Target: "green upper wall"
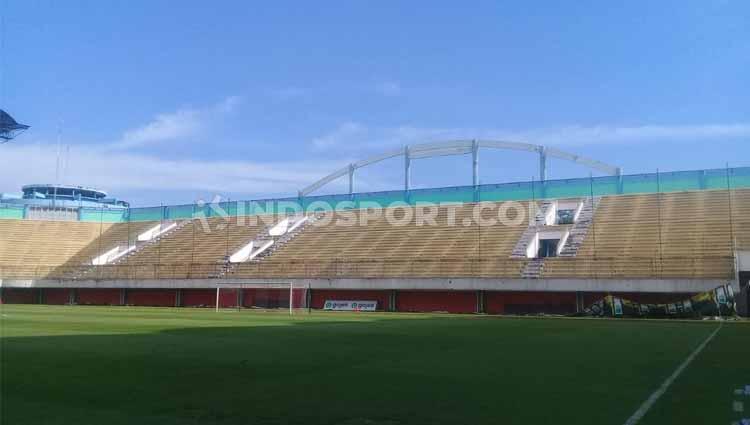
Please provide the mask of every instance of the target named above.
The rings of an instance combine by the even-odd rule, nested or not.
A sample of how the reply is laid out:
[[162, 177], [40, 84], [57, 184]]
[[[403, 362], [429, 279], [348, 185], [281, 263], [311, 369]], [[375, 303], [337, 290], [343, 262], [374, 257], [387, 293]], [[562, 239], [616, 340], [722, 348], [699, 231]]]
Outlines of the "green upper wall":
[[[701, 190], [750, 188], [750, 167], [687, 171], [555, 180], [540, 182], [523, 182], [470, 186], [379, 192], [313, 196], [252, 201], [240, 201], [224, 202], [214, 206], [194, 204], [157, 207], [134, 208], [118, 211], [104, 209], [82, 208], [78, 211], [80, 221], [109, 222], [150, 221], [185, 219], [202, 216], [219, 216], [223, 210], [228, 216], [265, 214], [315, 209], [320, 210], [385, 207], [395, 203], [413, 205], [419, 203], [455, 203], [485, 201], [518, 201], [542, 199], [627, 194], [637, 194]], [[0, 219], [21, 219], [25, 216], [23, 206], [0, 204]]]

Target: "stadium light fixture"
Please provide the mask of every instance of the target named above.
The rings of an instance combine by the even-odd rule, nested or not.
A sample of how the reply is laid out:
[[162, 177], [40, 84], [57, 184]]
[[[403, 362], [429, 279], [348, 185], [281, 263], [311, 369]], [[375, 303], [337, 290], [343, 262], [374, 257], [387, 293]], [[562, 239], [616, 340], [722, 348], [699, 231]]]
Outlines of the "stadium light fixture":
[[0, 144], [6, 143], [12, 140], [30, 127], [27, 125], [21, 124], [17, 122], [7, 113], [4, 110], [0, 109]]

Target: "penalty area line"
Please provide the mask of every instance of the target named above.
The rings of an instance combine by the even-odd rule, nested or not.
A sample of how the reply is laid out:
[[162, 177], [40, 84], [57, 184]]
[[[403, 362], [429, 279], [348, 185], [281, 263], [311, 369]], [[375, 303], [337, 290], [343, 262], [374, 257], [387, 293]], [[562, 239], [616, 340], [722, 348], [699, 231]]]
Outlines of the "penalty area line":
[[671, 385], [682, 373], [697, 356], [708, 344], [714, 337], [722, 327], [723, 323], [720, 323], [718, 327], [697, 347], [661, 385], [659, 388], [650, 395], [624, 424], [625, 425], [634, 425], [638, 423], [656, 402], [667, 390]]

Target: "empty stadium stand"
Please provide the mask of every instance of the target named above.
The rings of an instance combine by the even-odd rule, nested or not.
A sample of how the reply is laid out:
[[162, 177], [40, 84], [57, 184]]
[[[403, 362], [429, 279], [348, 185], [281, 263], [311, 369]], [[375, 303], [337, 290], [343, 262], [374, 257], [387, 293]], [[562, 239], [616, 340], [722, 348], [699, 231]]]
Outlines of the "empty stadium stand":
[[277, 221], [276, 217], [264, 216], [266, 217], [232, 217], [228, 218], [214, 217], [187, 221], [177, 230], [129, 256], [116, 264], [100, 267], [99, 278], [155, 279], [162, 278], [208, 278], [218, 276], [226, 266], [228, 259], [234, 252], [254, 238], [267, 224]]
[[[552, 278], [567, 277], [630, 278], [666, 277], [698, 277], [731, 279], [733, 275], [733, 237], [738, 235], [738, 241], [746, 238], [748, 227], [732, 223], [737, 219], [730, 219], [730, 200], [727, 191], [698, 191], [690, 192], [604, 197], [597, 211], [591, 231], [574, 259], [563, 258], [547, 259], [545, 263], [544, 276]], [[736, 191], [731, 194], [739, 199], [734, 202], [739, 206], [746, 202], [746, 191]]]
[[2, 219], [0, 223], [0, 278], [23, 278], [46, 277], [78, 255], [83, 252], [91, 252], [93, 247], [98, 245], [101, 237], [108, 234], [115, 227], [123, 226], [123, 224], [60, 221], [13, 220]]
[[[389, 209], [379, 214], [365, 210], [327, 213], [330, 217], [320, 219], [319, 223], [312, 226], [267, 259], [240, 265], [232, 273], [233, 277], [373, 277], [516, 276], [525, 262], [509, 259], [513, 246], [526, 227], [525, 223], [510, 225], [479, 226], [473, 218], [475, 203], [439, 207], [433, 224], [416, 225], [420, 220], [415, 207]], [[499, 210], [488, 208], [482, 212], [482, 217], [487, 220], [497, 216]], [[403, 221], [403, 225], [395, 226], [389, 223], [388, 216]], [[528, 203], [522, 203], [524, 213], [528, 208]], [[476, 261], [482, 255], [487, 261]], [[366, 226], [352, 225], [366, 222]]]
[[[483, 220], [497, 219], [501, 202], [442, 205], [433, 211], [417, 205], [379, 210], [358, 209], [320, 212], [307, 224], [260, 256], [231, 264], [229, 258], [252, 241], [269, 241], [269, 229], [287, 216], [219, 217], [177, 220], [169, 232], [146, 242], [136, 243], [137, 237], [161, 222], [139, 221], [120, 223], [0, 219], [0, 280], [3, 284], [1, 302], [27, 302], [161, 306], [214, 306], [216, 281], [222, 284], [298, 282], [301, 286], [316, 282], [308, 303], [318, 309], [328, 300], [366, 299], [378, 301], [378, 310], [510, 313], [570, 313], [609, 290], [609, 282], [620, 282], [619, 293], [631, 282], [639, 282], [640, 291], [628, 292], [631, 299], [669, 299], [696, 292], [690, 281], [705, 284], [736, 279], [735, 251], [750, 250], [750, 189], [716, 190], [600, 196], [594, 201], [581, 197], [560, 200], [572, 204], [583, 202], [588, 208], [583, 225], [566, 217], [562, 224], [537, 217], [530, 228], [528, 219], [513, 222], [517, 212], [528, 213], [530, 201], [517, 202], [518, 209], [509, 210], [508, 224], [478, 225], [477, 211]], [[288, 306], [288, 295], [280, 288], [260, 289], [228, 286], [220, 297], [219, 305], [270, 308]], [[558, 248], [559, 255], [542, 258], [527, 255], [530, 237], [546, 231], [571, 234]], [[94, 266], [92, 260], [113, 247], [134, 245], [138, 248], [109, 264]], [[23, 281], [34, 289], [6, 286], [15, 279]], [[649, 295], [648, 285], [666, 285], [673, 285]], [[454, 280], [463, 279], [461, 289], [453, 289]], [[419, 288], [435, 280], [439, 285]], [[512, 292], [504, 289], [509, 282], [514, 285]]]

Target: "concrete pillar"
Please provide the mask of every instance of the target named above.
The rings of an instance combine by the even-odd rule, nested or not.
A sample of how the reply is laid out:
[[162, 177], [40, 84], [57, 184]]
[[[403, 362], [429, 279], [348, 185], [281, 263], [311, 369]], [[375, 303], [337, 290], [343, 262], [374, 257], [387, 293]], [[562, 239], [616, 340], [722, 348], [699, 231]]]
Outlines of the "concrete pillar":
[[122, 306], [127, 304], [127, 289], [124, 288], [120, 290], [120, 305]]

